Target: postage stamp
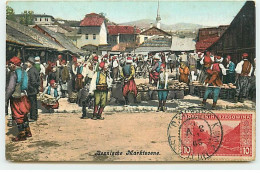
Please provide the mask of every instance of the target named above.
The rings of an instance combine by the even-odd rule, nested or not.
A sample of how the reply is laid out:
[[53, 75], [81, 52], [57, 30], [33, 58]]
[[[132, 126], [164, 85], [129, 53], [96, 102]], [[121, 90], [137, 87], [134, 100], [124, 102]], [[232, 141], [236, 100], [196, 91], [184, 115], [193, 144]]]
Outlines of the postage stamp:
[[246, 160], [253, 160], [255, 156], [254, 152], [254, 141], [252, 137], [254, 135], [253, 131], [254, 125], [254, 114], [250, 113], [214, 113], [208, 110], [198, 109], [193, 108], [181, 111], [174, 116], [169, 124], [168, 131], [168, 138], [169, 144], [173, 152], [185, 160], [222, 160], [219, 158], [224, 158], [228, 160], [230, 158], [235, 158], [239, 159], [243, 158]]

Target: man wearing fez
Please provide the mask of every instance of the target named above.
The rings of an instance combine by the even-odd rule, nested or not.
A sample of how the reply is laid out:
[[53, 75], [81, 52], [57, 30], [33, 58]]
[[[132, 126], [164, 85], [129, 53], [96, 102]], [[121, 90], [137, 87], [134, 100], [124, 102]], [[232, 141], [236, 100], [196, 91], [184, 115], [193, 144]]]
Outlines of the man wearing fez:
[[248, 58], [248, 54], [243, 52], [242, 59], [237, 65], [235, 70], [236, 74], [236, 94], [234, 100], [234, 102], [238, 102], [239, 101], [243, 103], [244, 102], [244, 98], [247, 96], [248, 92], [248, 88], [250, 81], [250, 77], [253, 70], [253, 66], [252, 65], [249, 61]]
[[207, 87], [201, 105], [204, 106], [206, 105], [206, 101], [209, 95], [209, 94], [213, 92], [213, 103], [212, 108], [213, 110], [216, 109], [216, 106], [218, 98], [220, 91], [221, 88], [219, 87], [223, 85], [222, 81], [220, 77], [220, 73], [221, 73], [225, 75], [226, 74], [226, 70], [223, 65], [224, 64], [220, 64], [220, 63], [222, 59], [220, 56], [216, 56], [215, 59], [215, 63], [211, 65], [211, 67], [206, 70], [207, 77], [204, 83], [206, 86]]
[[231, 61], [231, 57], [229, 54], [226, 58], [227, 64], [227, 73], [226, 77], [227, 75], [227, 81], [225, 82], [230, 83], [235, 83], [235, 66], [236, 68], [235, 64]]
[[94, 103], [93, 120], [103, 120], [104, 118], [103, 116], [102, 118], [102, 113], [106, 105], [107, 101], [107, 99], [108, 89], [111, 88], [112, 83], [111, 78], [110, 78], [106, 68], [105, 66], [105, 62], [101, 61], [99, 65], [99, 69], [94, 75], [91, 81], [90, 86], [89, 93], [92, 95], [94, 95]]
[[214, 56], [212, 56], [210, 51], [206, 51], [205, 54], [200, 61], [200, 63], [202, 66], [201, 73], [200, 71], [199, 79], [200, 83], [204, 83], [205, 79], [207, 78], [207, 74], [206, 70], [211, 67], [211, 66], [214, 61]]
[[12, 119], [16, 122], [18, 130], [18, 134], [17, 137], [13, 138], [12, 140], [17, 142], [26, 140], [27, 137], [32, 137], [32, 136], [29, 125], [29, 121], [27, 115], [29, 113], [30, 109], [30, 103], [26, 94], [26, 92], [28, 85], [28, 77], [26, 71], [21, 68], [21, 60], [17, 57], [12, 57], [9, 64], [10, 71], [11, 69], [10, 76], [8, 83], [6, 83], [6, 95], [5, 100], [7, 105], [9, 98], [10, 100], [10, 104], [12, 115]]
[[39, 73], [34, 66], [35, 62], [35, 61], [34, 57], [29, 57], [26, 63], [27, 64], [27, 68], [26, 70], [28, 74], [28, 88], [27, 92], [29, 100], [30, 100], [31, 106], [30, 113], [30, 117], [31, 121], [36, 121], [38, 118], [38, 112], [37, 99], [37, 95], [39, 91], [40, 81], [40, 77]]
[[153, 79], [154, 83], [154, 84], [158, 84], [157, 83], [159, 77], [160, 67], [162, 63], [160, 61], [160, 57], [157, 55], [155, 55], [154, 60], [154, 64], [149, 74], [149, 83], [151, 84]]
[[137, 89], [134, 78], [135, 74], [135, 69], [133, 65], [132, 64], [133, 61], [131, 57], [128, 57], [126, 61], [126, 63], [124, 67], [122, 68], [121, 75], [122, 76], [124, 80], [123, 91], [123, 95], [125, 99], [125, 103], [127, 106], [128, 102], [128, 96], [129, 92], [133, 92], [135, 99], [137, 95]]
[[50, 85], [46, 87], [44, 91], [41, 95], [42, 98], [44, 94], [46, 94], [52, 96], [54, 99], [55, 97], [56, 103], [54, 105], [50, 105], [43, 103], [42, 104], [45, 108], [49, 110], [52, 109], [58, 109], [59, 107], [59, 103], [58, 101], [61, 97], [60, 86], [57, 84], [56, 84], [55, 80], [51, 80], [50, 83]]

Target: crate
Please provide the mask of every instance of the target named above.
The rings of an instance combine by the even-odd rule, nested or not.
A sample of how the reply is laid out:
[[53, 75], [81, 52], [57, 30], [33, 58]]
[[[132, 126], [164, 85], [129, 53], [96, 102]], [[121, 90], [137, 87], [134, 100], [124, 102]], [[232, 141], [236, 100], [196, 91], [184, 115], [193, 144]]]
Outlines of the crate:
[[219, 96], [219, 98], [224, 99], [228, 99], [229, 89], [223, 89], [223, 87], [220, 91]]
[[178, 99], [183, 99], [184, 97], [184, 90], [176, 90], [176, 93], [175, 98]]

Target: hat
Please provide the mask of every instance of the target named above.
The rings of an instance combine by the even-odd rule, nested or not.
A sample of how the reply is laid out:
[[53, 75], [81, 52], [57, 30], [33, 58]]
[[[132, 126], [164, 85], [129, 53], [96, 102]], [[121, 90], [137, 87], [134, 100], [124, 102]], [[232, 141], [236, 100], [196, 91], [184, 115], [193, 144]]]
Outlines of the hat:
[[216, 56], [214, 57], [216, 62], [221, 62], [222, 58], [221, 56]]
[[96, 61], [98, 61], [98, 56], [94, 56], [93, 60]]
[[160, 58], [157, 53], [154, 57], [155, 60], [160, 60]]
[[243, 57], [247, 58], [248, 56], [248, 54], [247, 53], [243, 53], [242, 57]]
[[116, 59], [118, 57], [114, 56], [113, 55], [113, 59]]
[[33, 64], [35, 63], [35, 58], [33, 57], [29, 57], [27, 61]]
[[55, 80], [51, 79], [53, 80], [50, 80], [50, 85], [55, 84]]
[[55, 63], [51, 63], [51, 66], [52, 68], [56, 66], [56, 64]]
[[99, 65], [99, 67], [103, 69], [105, 66], [105, 62], [102, 61]]
[[19, 66], [21, 63], [21, 59], [17, 57], [14, 57], [10, 59], [10, 62], [17, 66]]
[[132, 63], [133, 61], [134, 60], [130, 57], [127, 57], [126, 62], [127, 63]]
[[102, 57], [107, 58], [109, 56], [106, 54]]
[[58, 59], [61, 59], [62, 57], [62, 55], [58, 55]]
[[40, 59], [39, 55], [38, 57], [37, 55], [35, 58], [35, 61], [39, 61]]

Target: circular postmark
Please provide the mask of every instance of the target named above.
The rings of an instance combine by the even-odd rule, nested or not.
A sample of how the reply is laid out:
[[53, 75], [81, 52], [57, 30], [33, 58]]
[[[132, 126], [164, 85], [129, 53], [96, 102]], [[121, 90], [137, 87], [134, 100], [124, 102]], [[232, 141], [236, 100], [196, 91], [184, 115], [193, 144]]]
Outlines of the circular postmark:
[[167, 132], [168, 140], [170, 146], [174, 153], [178, 155], [183, 159], [199, 161], [200, 160], [204, 160], [208, 159], [216, 153], [220, 147], [223, 137], [223, 129], [220, 121], [218, 117], [212, 112], [208, 110], [197, 108], [189, 108], [179, 112], [174, 116], [169, 124]]

